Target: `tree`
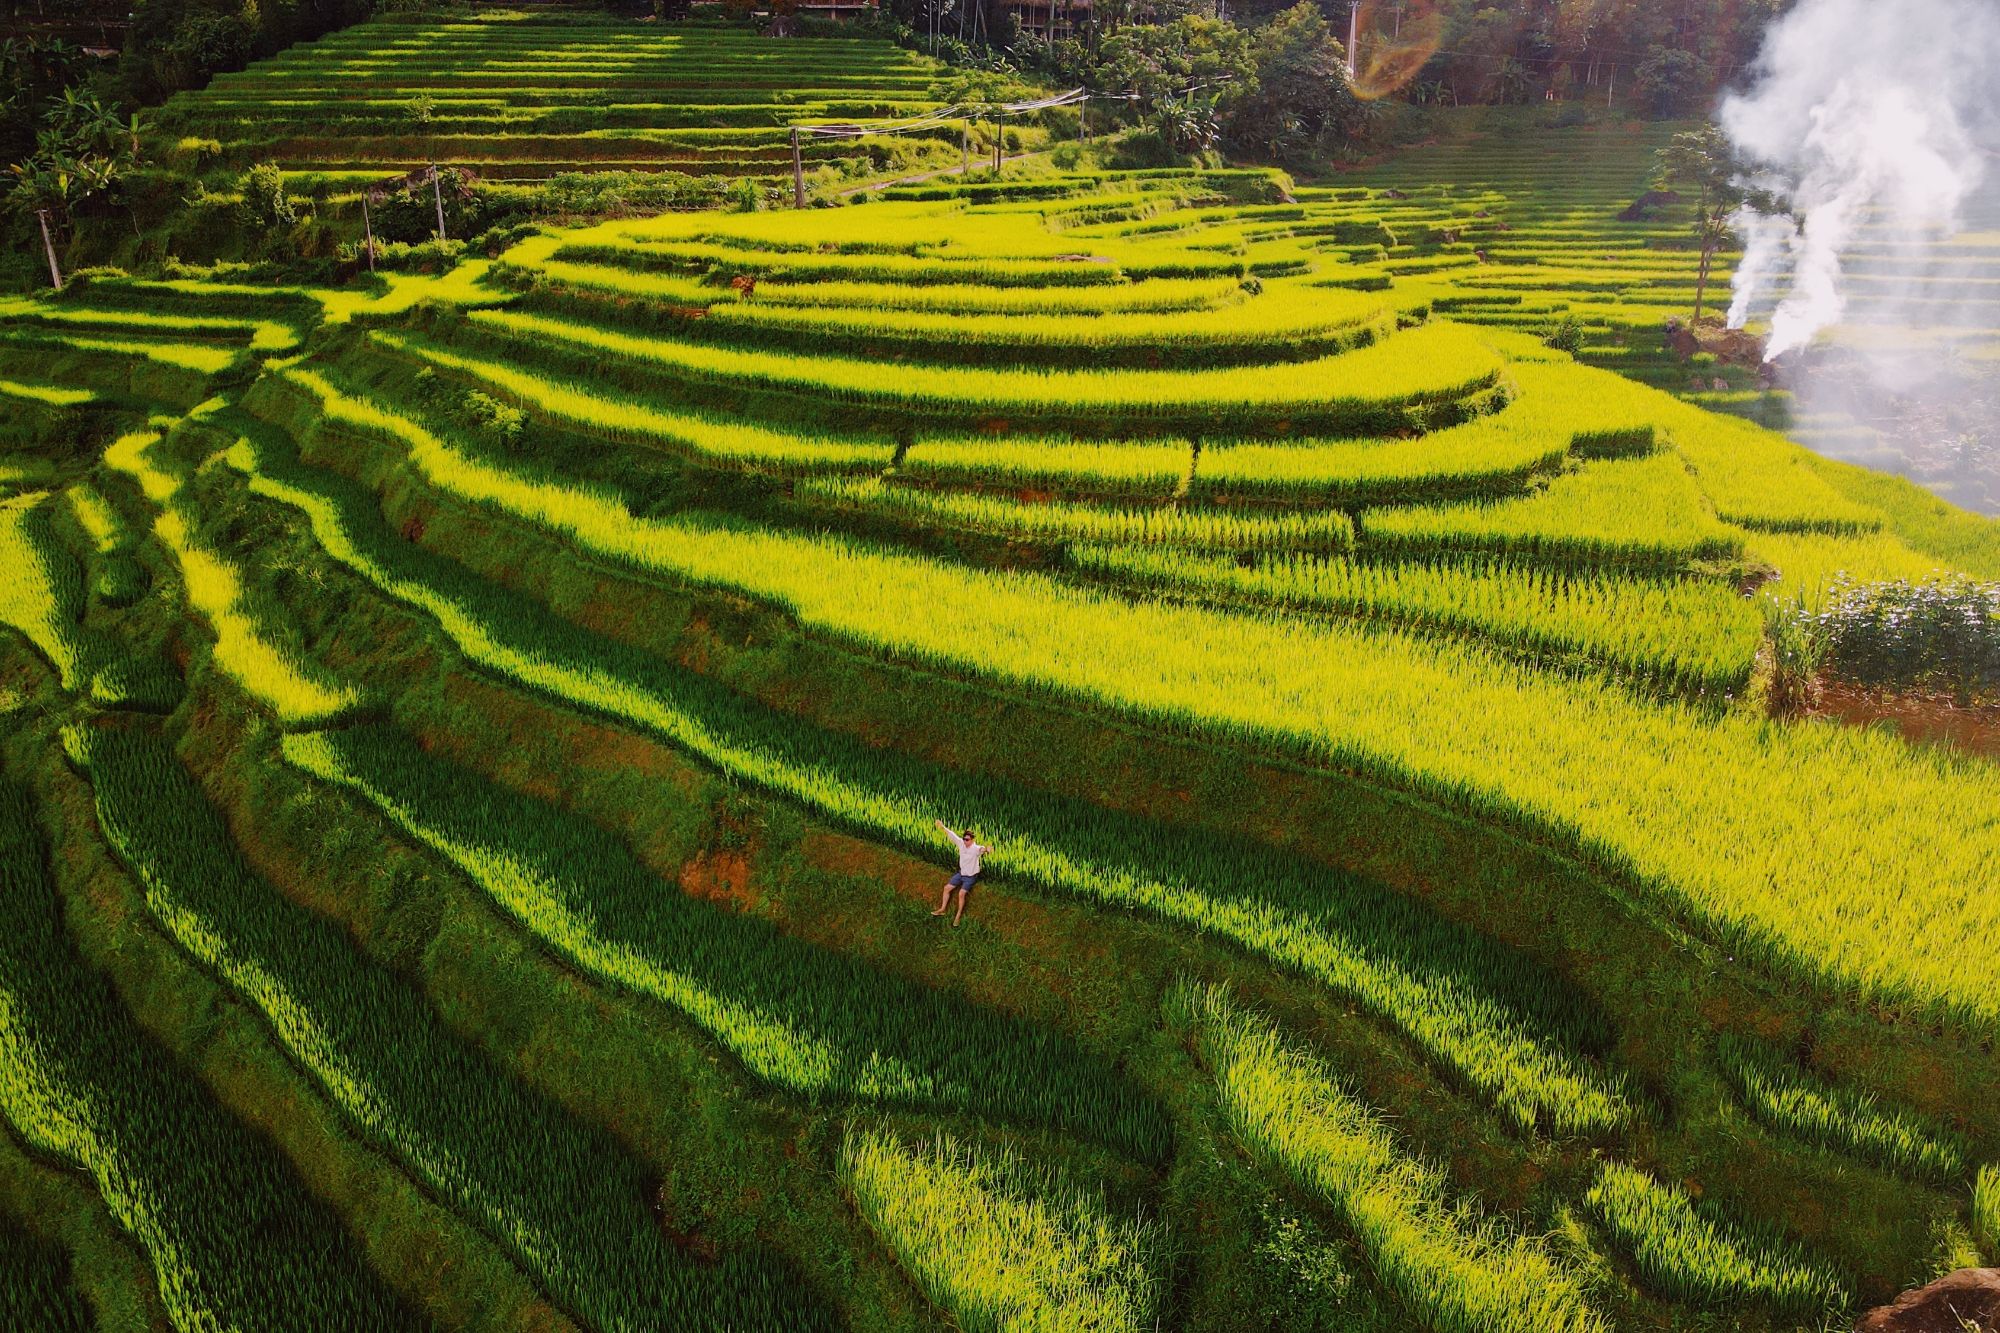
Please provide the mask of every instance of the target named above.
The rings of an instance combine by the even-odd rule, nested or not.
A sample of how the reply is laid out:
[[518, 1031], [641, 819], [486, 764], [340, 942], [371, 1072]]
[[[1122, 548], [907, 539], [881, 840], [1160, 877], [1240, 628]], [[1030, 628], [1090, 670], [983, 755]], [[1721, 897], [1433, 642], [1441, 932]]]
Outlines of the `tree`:
[[[1097, 86], [1102, 91], [1134, 94], [1133, 109], [1141, 120], [1159, 124], [1169, 102], [1181, 103], [1191, 89], [1213, 97], [1206, 110], [1212, 115], [1226, 115], [1256, 74], [1248, 36], [1233, 24], [1207, 17], [1183, 17], [1169, 24], [1130, 26], [1103, 40]], [[1177, 104], [1172, 114], [1183, 118], [1190, 109]]]
[[1730, 235], [1730, 219], [1745, 202], [1759, 202], [1742, 182], [1744, 175], [1720, 129], [1711, 124], [1696, 130], [1677, 133], [1657, 157], [1656, 185], [1692, 198], [1696, 216], [1694, 231], [1700, 251], [1693, 318], [1700, 321], [1715, 254]]
[[1300, 160], [1325, 147], [1325, 138], [1346, 131], [1356, 119], [1357, 101], [1346, 77], [1346, 55], [1330, 24], [1316, 6], [1304, 0], [1255, 31], [1251, 53], [1255, 80], [1238, 95], [1227, 123], [1228, 138], [1240, 150], [1279, 161]]
[[1692, 51], [1656, 44], [1635, 69], [1636, 91], [1657, 117], [1669, 117], [1687, 111], [1706, 82], [1702, 62]]

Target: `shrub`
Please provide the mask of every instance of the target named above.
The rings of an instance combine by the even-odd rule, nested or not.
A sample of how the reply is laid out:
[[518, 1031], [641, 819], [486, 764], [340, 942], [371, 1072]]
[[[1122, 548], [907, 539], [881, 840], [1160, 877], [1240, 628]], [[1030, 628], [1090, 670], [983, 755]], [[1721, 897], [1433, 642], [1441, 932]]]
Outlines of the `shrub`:
[[288, 192], [282, 172], [274, 162], [264, 162], [253, 166], [239, 177], [237, 184], [241, 197], [238, 207], [238, 215], [246, 226], [266, 233], [292, 228], [300, 217]]

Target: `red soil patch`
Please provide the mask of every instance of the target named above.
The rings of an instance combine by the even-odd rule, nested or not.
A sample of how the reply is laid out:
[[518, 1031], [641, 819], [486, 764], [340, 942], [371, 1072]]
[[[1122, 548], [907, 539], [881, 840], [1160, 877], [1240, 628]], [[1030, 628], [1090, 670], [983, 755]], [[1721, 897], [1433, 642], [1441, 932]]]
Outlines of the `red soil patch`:
[[746, 912], [755, 911], [763, 905], [764, 897], [750, 884], [750, 867], [747, 858], [739, 852], [719, 851], [699, 856], [682, 866], [678, 879], [681, 888], [690, 895]]
[[1983, 704], [1961, 707], [1949, 698], [1889, 693], [1829, 682], [1823, 688], [1818, 714], [1855, 726], [1887, 721], [1908, 740], [1947, 746], [1991, 760], [2000, 760], [2000, 704]]

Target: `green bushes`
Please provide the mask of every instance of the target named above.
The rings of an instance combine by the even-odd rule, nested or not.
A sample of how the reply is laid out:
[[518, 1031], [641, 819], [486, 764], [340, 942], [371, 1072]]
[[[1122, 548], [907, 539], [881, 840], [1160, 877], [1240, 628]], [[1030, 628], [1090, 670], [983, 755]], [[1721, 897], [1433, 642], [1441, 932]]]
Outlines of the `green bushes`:
[[994, 1160], [945, 1138], [911, 1148], [885, 1133], [850, 1130], [841, 1151], [840, 1174], [862, 1214], [928, 1295], [967, 1333], [1143, 1333], [1156, 1327], [1164, 1296], [1164, 1236], [1152, 1223], [1112, 1218], [1104, 1205], [1011, 1157]]
[[1580, 1280], [1537, 1242], [1519, 1236], [1447, 1199], [1444, 1172], [1405, 1153], [1383, 1120], [1344, 1089], [1329, 1066], [1284, 1039], [1270, 1023], [1238, 1008], [1220, 987], [1177, 991], [1167, 1001], [1174, 1020], [1192, 1029], [1199, 1058], [1215, 1080], [1217, 1094], [1231, 1125], [1249, 1148], [1334, 1209], [1360, 1240], [1378, 1277], [1422, 1324], [1443, 1333], [1604, 1333], [1610, 1326], [1588, 1303]]
[[1967, 1145], [1961, 1136], [1899, 1109], [1879, 1107], [1873, 1098], [1835, 1087], [1805, 1073], [1768, 1044], [1725, 1033], [1717, 1047], [1723, 1071], [1754, 1117], [1777, 1130], [1831, 1150], [1847, 1153], [1888, 1169], [1929, 1181], [1948, 1182], [1963, 1175], [1967, 1165]]
[[133, 1020], [106, 979], [90, 969], [63, 934], [63, 915], [25, 792], [0, 780], [0, 1112], [29, 1146], [83, 1169], [95, 1183], [109, 1212], [130, 1232], [153, 1266], [162, 1303], [176, 1327], [319, 1333], [327, 1328], [417, 1329], [423, 1326], [367, 1267], [353, 1238], [304, 1185], [268, 1140], [235, 1120]]
[[70, 755], [90, 776], [104, 834], [144, 887], [146, 902], [165, 930], [258, 1010], [288, 1053], [310, 1072], [361, 1131], [509, 1251], [558, 1301], [597, 1328], [652, 1329], [668, 1310], [677, 1329], [822, 1327], [823, 1315], [788, 1291], [782, 1274], [757, 1255], [734, 1255], [717, 1270], [700, 1269], [666, 1243], [644, 1202], [649, 1186], [644, 1173], [608, 1135], [574, 1123], [448, 1030], [416, 990], [361, 957], [338, 927], [292, 904], [245, 866], [224, 821], [162, 740], [145, 732], [78, 728], [65, 735]]
[[1982, 583], [1961, 577], [1944, 576], [1920, 583], [1901, 582], [1858, 584], [1843, 579], [1827, 592], [1819, 612], [1799, 612], [1808, 622], [1805, 629], [1824, 644], [1824, 668], [1834, 676], [1873, 688], [1943, 690], [1966, 702], [2000, 693], [2000, 583]]
[[536, 936], [589, 972], [670, 1004], [712, 1035], [758, 1077], [800, 1095], [953, 1109], [1066, 1128], [1151, 1161], [1165, 1156], [1169, 1129], [1158, 1105], [1058, 1034], [1036, 1030], [792, 939], [762, 920], [717, 910], [659, 882], [615, 837], [426, 755], [404, 736], [389, 729], [361, 727], [286, 738], [285, 757], [318, 777], [349, 787], [415, 838], [452, 861]]
[[1660, 1184], [1644, 1172], [1612, 1161], [1603, 1164], [1585, 1203], [1613, 1237], [1627, 1250], [1646, 1285], [1667, 1299], [1733, 1311], [1748, 1303], [1762, 1304], [1781, 1314], [1802, 1319], [1831, 1314], [1850, 1299], [1839, 1278], [1787, 1241], [1751, 1237], [1696, 1203], [1685, 1191]]

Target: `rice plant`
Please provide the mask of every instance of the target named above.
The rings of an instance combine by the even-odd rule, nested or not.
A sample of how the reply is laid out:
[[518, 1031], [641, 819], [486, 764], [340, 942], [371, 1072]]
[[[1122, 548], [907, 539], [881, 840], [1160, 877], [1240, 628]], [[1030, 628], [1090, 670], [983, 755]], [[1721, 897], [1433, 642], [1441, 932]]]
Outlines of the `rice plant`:
[[1159, 1106], [1065, 1038], [992, 1013], [786, 936], [763, 920], [721, 910], [659, 883], [618, 840], [587, 824], [430, 757], [392, 729], [360, 727], [286, 737], [284, 757], [315, 776], [351, 789], [410, 835], [454, 863], [529, 931], [585, 971], [675, 1007], [729, 1050], [759, 1079], [813, 1099], [852, 1098], [882, 1103], [951, 1108], [1064, 1127], [1151, 1160], [1165, 1154], [1169, 1133]]
[[135, 1021], [108, 980], [88, 966], [63, 932], [64, 915], [29, 800], [21, 788], [0, 781], [0, 1115], [29, 1147], [83, 1171], [152, 1267], [163, 1307], [176, 1328], [317, 1332], [332, 1328], [414, 1330], [426, 1327], [368, 1266], [353, 1235], [308, 1189], [270, 1141], [232, 1116]]
[[967, 1333], [1142, 1333], [1155, 1328], [1164, 1297], [1164, 1237], [1156, 1223], [1113, 1217], [1104, 1204], [1011, 1156], [994, 1158], [942, 1136], [931, 1142], [909, 1146], [885, 1132], [849, 1129], [840, 1154], [840, 1174], [862, 1215], [927, 1294]]
[[649, 374], [734, 389], [808, 396], [816, 402], [957, 418], [1001, 417], [1066, 429], [1072, 422], [1101, 430], [1174, 429], [1180, 423], [1202, 431], [1253, 433], [1303, 429], [1336, 434], [1384, 433], [1405, 427], [1426, 409], [1466, 411], [1465, 401], [1495, 385], [1498, 360], [1474, 334], [1450, 325], [1427, 326], [1364, 349], [1294, 365], [1264, 365], [1188, 372], [996, 369], [894, 364], [833, 356], [804, 357], [634, 336], [614, 328], [503, 310], [472, 310], [465, 316], [475, 329], [499, 333], [528, 346], [601, 366], [608, 356]]
[[[1453, 808], [1577, 846], [1595, 866], [1638, 881], [1661, 910], [1691, 917], [1756, 957], [1849, 992], [1969, 1016], [1995, 1013], [1996, 996], [1972, 980], [2000, 946], [1987, 904], [1961, 886], [1994, 877], [2000, 842], [1975, 816], [2000, 801], [2000, 777], [1983, 769], [1937, 763], [1876, 732], [1771, 726], [1741, 714], [1711, 716], [1644, 702], [1587, 681], [1547, 679], [1476, 651], [1371, 630], [1147, 603], [1069, 587], [1041, 575], [964, 569], [844, 541], [689, 519], [637, 520], [613, 497], [533, 480], [452, 449], [410, 422], [360, 410], [434, 487], [544, 527], [600, 557], [650, 573], [733, 590], [785, 607], [809, 628], [910, 663], [1049, 692], [1151, 725], [1271, 746], [1357, 769]], [[936, 631], [935, 607], [980, 605], [983, 629], [975, 645]], [[1827, 911], [1868, 882], [1899, 886], [1866, 914]], [[351, 410], [330, 395], [321, 402], [336, 417]]]
[[159, 436], [147, 434], [124, 437], [105, 457], [106, 466], [131, 477], [145, 495], [162, 508], [151, 527], [154, 535], [177, 561], [189, 606], [208, 620], [216, 635], [211, 654], [212, 663], [287, 726], [321, 726], [354, 709], [361, 701], [361, 694], [351, 686], [328, 681], [300, 666], [295, 655], [274, 643], [243, 600], [240, 577], [230, 564], [200, 544], [190, 533], [187, 518], [176, 502], [183, 479], [153, 459], [151, 451]]
[[1772, 1128], [1834, 1151], [1847, 1153], [1888, 1169], [1931, 1181], [1948, 1182], [1964, 1175], [1969, 1149], [1962, 1136], [1901, 1109], [1879, 1106], [1873, 1097], [1843, 1089], [1807, 1074], [1766, 1043], [1726, 1033], [1717, 1044], [1722, 1070], [1754, 1117]]
[[1973, 1186], [1971, 1198], [1972, 1234], [1990, 1263], [2000, 1264], [2000, 1166], [1988, 1164], [1980, 1167]]
[[880, 480], [811, 479], [797, 484], [794, 494], [808, 503], [887, 517], [931, 528], [985, 532], [1020, 540], [1112, 542], [1230, 551], [1341, 550], [1353, 545], [1353, 522], [1336, 510], [1305, 514], [1199, 507], [1110, 508], [1058, 502], [1024, 503], [1003, 497], [893, 485]]
[[1466, 1204], [1451, 1202], [1445, 1172], [1405, 1152], [1381, 1116], [1352, 1096], [1329, 1065], [1285, 1038], [1267, 1021], [1238, 1007], [1220, 987], [1198, 987], [1169, 995], [1169, 1014], [1194, 1032], [1195, 1044], [1232, 1128], [1251, 1150], [1330, 1206], [1356, 1235], [1382, 1284], [1397, 1295], [1418, 1323], [1443, 1333], [1606, 1333], [1610, 1326], [1587, 1299], [1581, 1280], [1537, 1241], [1511, 1233]]
[[97, 1326], [89, 1303], [74, 1284], [69, 1257], [64, 1251], [21, 1229], [12, 1218], [0, 1217], [0, 1326], [43, 1333], [93, 1333]]
[[1557, 478], [1545, 491], [1530, 497], [1479, 504], [1365, 510], [1359, 518], [1362, 548], [1399, 556], [1475, 553], [1557, 565], [1610, 566], [1672, 572], [1697, 561], [1723, 559], [1741, 553], [1742, 538], [1712, 517], [1705, 500], [1677, 456], [1663, 455], [1641, 460], [1598, 463]]
[[325, 551], [391, 597], [428, 613], [468, 660], [507, 679], [657, 733], [716, 767], [864, 832], [912, 848], [933, 848], [936, 809], [978, 809], [995, 842], [994, 867], [1090, 899], [1151, 910], [1188, 927], [1217, 934], [1347, 994], [1396, 1027], [1437, 1063], [1523, 1125], [1542, 1124], [1562, 1132], [1594, 1132], [1622, 1122], [1632, 1111], [1619, 1084], [1562, 1049], [1567, 1042], [1596, 1044], [1603, 1039], [1563, 990], [1538, 971], [1412, 912], [1407, 903], [1326, 871], [1309, 874], [1266, 861], [1247, 869], [1238, 853], [1208, 850], [1198, 841], [1176, 852], [1173, 835], [1081, 809], [1045, 813], [1037, 802], [1015, 803], [986, 783], [970, 788], [929, 767], [902, 768], [877, 751], [856, 751], [738, 704], [640, 654], [581, 633], [446, 567], [418, 560], [408, 547], [363, 522], [356, 504], [267, 456], [239, 448], [232, 461], [252, 470], [251, 488], [303, 511]]
[[73, 559], [57, 545], [49, 529], [48, 493], [34, 492], [0, 502], [0, 623], [22, 634], [53, 667], [64, 690], [77, 690], [86, 682], [92, 653], [81, 625], [84, 591], [82, 573]]
[[1243, 603], [1362, 616], [1461, 633], [1529, 653], [1555, 666], [1580, 659], [1604, 665], [1665, 690], [1720, 696], [1741, 692], [1748, 684], [1765, 631], [1758, 605], [1717, 580], [1652, 581], [1599, 574], [1574, 575], [1498, 562], [1417, 561], [1406, 563], [1375, 563], [1349, 558], [1275, 557], [1256, 564], [1157, 547], [1077, 546], [1067, 552], [1072, 567], [1127, 584], [1182, 590]]
[[77, 727], [65, 733], [65, 748], [90, 778], [105, 838], [132, 869], [161, 928], [255, 1008], [281, 1044], [365, 1135], [509, 1251], [560, 1303], [596, 1328], [638, 1330], [667, 1326], [690, 1330], [719, 1327], [790, 1329], [825, 1326], [824, 1313], [787, 1292], [783, 1274], [751, 1254], [718, 1269], [699, 1268], [666, 1242], [646, 1205], [647, 1175], [606, 1133], [575, 1123], [446, 1027], [421, 994], [359, 954], [339, 927], [292, 903], [244, 865], [225, 822], [161, 738], [141, 731]]
[[1833, 1315], [1851, 1299], [1841, 1279], [1790, 1241], [1751, 1235], [1690, 1197], [1684, 1189], [1661, 1184], [1645, 1172], [1617, 1162], [1605, 1162], [1585, 1199], [1586, 1205], [1631, 1258], [1646, 1286], [1668, 1299], [1725, 1310], [1740, 1310], [1745, 1303], [1763, 1304], [1779, 1314], [1806, 1319]]

